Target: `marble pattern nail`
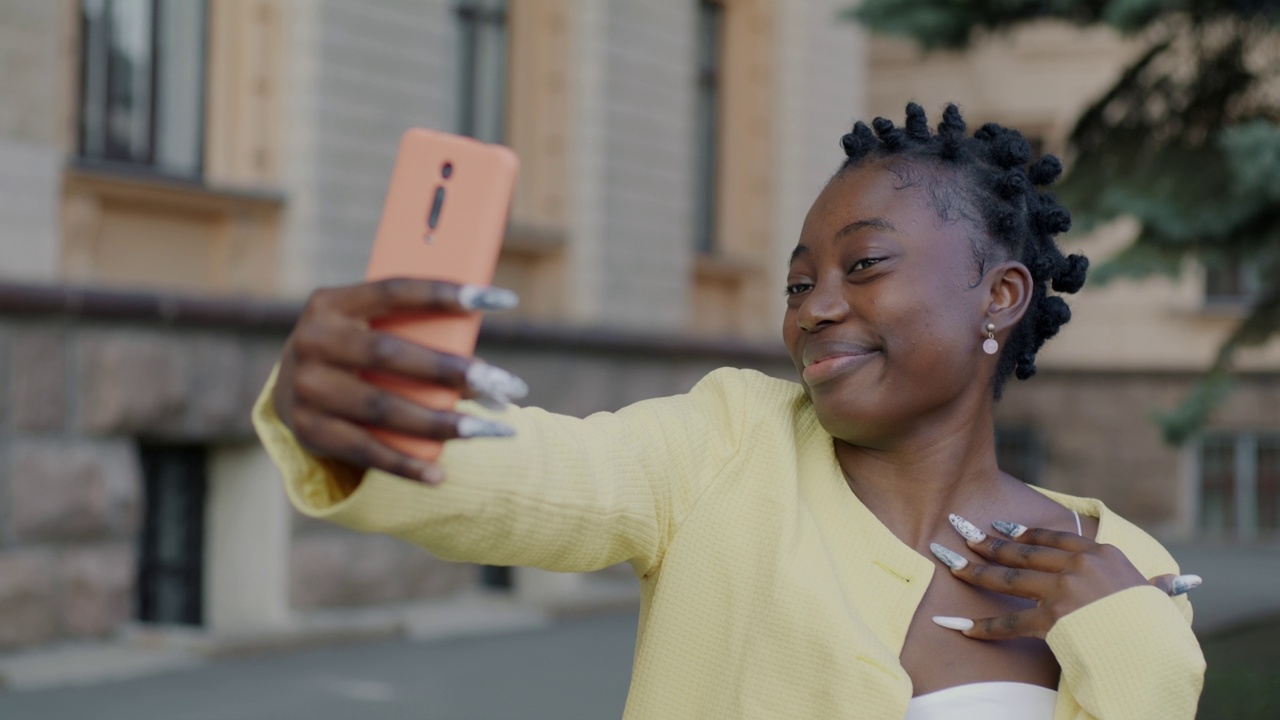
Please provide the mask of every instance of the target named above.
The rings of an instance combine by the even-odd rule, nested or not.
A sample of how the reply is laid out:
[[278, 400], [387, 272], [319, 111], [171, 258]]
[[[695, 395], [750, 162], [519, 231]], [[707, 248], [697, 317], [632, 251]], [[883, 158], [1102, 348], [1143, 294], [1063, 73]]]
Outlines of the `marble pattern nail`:
[[518, 295], [509, 289], [472, 285], [464, 285], [459, 288], [458, 295], [458, 303], [467, 310], [506, 310], [516, 308], [519, 302]]
[[956, 514], [950, 514], [948, 519], [955, 530], [969, 542], [979, 543], [985, 541], [987, 536], [973, 524]]
[[993, 521], [992, 526], [998, 531], [1005, 535], [1013, 538], [1017, 538], [1027, 531], [1027, 527], [1020, 524], [1004, 521]]
[[507, 425], [491, 420], [470, 416], [464, 416], [457, 423], [457, 435], [462, 438], [485, 437], [507, 437], [515, 434], [514, 429]]
[[526, 382], [507, 371], [480, 361], [474, 361], [466, 371], [466, 381], [469, 388], [482, 398], [503, 404], [527, 396], [529, 388]]
[[1176, 576], [1172, 582], [1172, 589], [1169, 595], [1174, 596], [1183, 594], [1200, 586], [1203, 581], [1200, 576], [1192, 574], [1187, 574]]
[[966, 559], [957, 553], [937, 543], [930, 543], [930, 549], [935, 556], [944, 564], [953, 570], [960, 570], [967, 566], [968, 562]]

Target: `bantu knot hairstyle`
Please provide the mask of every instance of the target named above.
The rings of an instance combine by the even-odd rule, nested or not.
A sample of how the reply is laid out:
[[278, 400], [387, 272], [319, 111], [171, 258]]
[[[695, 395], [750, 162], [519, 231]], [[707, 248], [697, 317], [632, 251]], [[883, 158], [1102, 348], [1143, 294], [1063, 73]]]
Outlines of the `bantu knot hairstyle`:
[[847, 158], [837, 175], [874, 160], [890, 161], [890, 169], [903, 177], [905, 165], [923, 175], [941, 218], [951, 220], [954, 212], [975, 225], [974, 249], [983, 273], [988, 262], [1018, 259], [1029, 269], [1034, 280], [1031, 304], [1003, 348], [995, 379], [995, 394], [998, 399], [1010, 374], [1025, 380], [1036, 374], [1035, 356], [1046, 340], [1054, 336], [1071, 317], [1067, 303], [1048, 292], [1076, 293], [1085, 281], [1089, 261], [1081, 255], [1064, 256], [1053, 238], [1071, 227], [1071, 216], [1046, 190], [1062, 174], [1062, 163], [1050, 154], [1033, 161], [1031, 144], [1018, 132], [993, 123], [984, 124], [969, 137], [958, 107], [948, 104], [935, 133], [930, 131], [924, 110], [913, 102], [906, 107], [906, 122], [901, 129], [885, 118], [876, 118], [870, 127], [860, 121], [840, 140]]

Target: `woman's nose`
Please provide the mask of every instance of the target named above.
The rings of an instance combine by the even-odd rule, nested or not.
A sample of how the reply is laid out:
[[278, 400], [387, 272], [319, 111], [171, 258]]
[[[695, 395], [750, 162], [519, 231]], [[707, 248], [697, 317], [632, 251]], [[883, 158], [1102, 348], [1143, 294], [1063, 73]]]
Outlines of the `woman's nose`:
[[849, 306], [844, 296], [842, 283], [828, 282], [815, 284], [801, 303], [797, 319], [800, 326], [805, 331], [812, 332], [833, 324], [838, 324], [847, 318]]

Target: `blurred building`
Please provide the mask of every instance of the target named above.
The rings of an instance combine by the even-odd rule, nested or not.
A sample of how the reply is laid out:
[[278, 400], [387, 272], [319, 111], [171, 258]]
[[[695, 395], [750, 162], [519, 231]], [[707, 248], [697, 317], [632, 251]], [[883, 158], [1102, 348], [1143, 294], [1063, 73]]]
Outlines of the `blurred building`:
[[[1213, 363], [1217, 351], [1258, 291], [1256, 276], [1247, 265], [1227, 267], [1187, 267], [1180, 279], [1154, 278], [1087, 285], [1080, 295], [1068, 298], [1074, 317], [1039, 355], [1040, 372], [1031, 382], [1011, 382], [998, 414], [1003, 468], [1042, 486], [1101, 499], [1131, 519], [1169, 540], [1274, 542], [1280, 529], [1280, 342], [1241, 353], [1238, 389], [1215, 415], [1201, 437], [1176, 450], [1163, 442], [1153, 415], [1174, 409], [1188, 393], [1196, 377]], [[1113, 84], [1120, 70], [1142, 49], [1105, 30], [1084, 31], [1062, 24], [1044, 24], [986, 38], [964, 53], [933, 53], [924, 58], [912, 43], [878, 37], [868, 40], [868, 113], [900, 118], [905, 103], [912, 98], [938, 113], [945, 102], [958, 98], [972, 127], [994, 120], [1023, 130], [1040, 152], [1059, 153], [1070, 164], [1064, 141], [1080, 113]], [[1059, 239], [1065, 250], [1086, 254], [1096, 266], [1126, 245], [1136, 232], [1133, 223], [1119, 221], [1088, 235], [1074, 233]]]
[[[0, 0], [0, 649], [111, 634], [139, 624], [190, 624], [233, 635], [278, 632], [321, 610], [404, 603], [512, 582], [504, 572], [443, 563], [389, 538], [356, 535], [294, 515], [248, 425], [248, 412], [308, 291], [361, 278], [400, 133], [410, 125], [444, 129], [512, 145], [523, 167], [497, 282], [522, 293], [522, 309], [485, 327], [479, 353], [531, 380], [534, 404], [577, 415], [685, 389], [710, 368], [730, 363], [790, 374], [777, 339], [783, 266], [808, 206], [841, 158], [837, 140], [856, 116], [898, 116], [913, 97], [937, 113], [945, 100], [960, 100], [972, 122], [999, 120], [1027, 129], [1050, 151], [1059, 147], [1074, 113], [1112, 78], [1129, 49], [1108, 36], [1044, 27], [985, 44], [971, 54], [922, 57], [907, 45], [863, 36], [836, 16], [845, 0]], [[1039, 378], [1012, 388], [1001, 408], [1001, 458], [1006, 470], [1050, 487], [1104, 498], [1115, 508], [1167, 536], [1272, 537], [1280, 486], [1280, 352], [1251, 355], [1242, 388], [1202, 440], [1180, 451], [1161, 444], [1147, 412], [1177, 402], [1251, 291], [1246, 282], [1193, 270], [1186, 279], [1092, 287], [1073, 303], [1077, 318], [1047, 349]], [[514, 579], [531, 603], [584, 591], [592, 580], [527, 573]], [[1129, 230], [1120, 225], [1091, 238], [1068, 238], [1096, 258], [1117, 247]]]
[[[292, 0], [0, 0], [0, 515], [0, 649], [105, 635], [144, 624], [194, 624], [234, 636], [288, 629], [317, 609], [402, 603], [511, 581], [504, 572], [443, 563], [389, 538], [356, 535], [293, 515], [248, 423], [248, 411], [307, 292], [318, 286], [360, 280], [400, 135], [410, 125], [444, 129], [514, 146], [524, 165], [497, 281], [522, 293], [522, 310], [484, 331], [481, 353], [527, 377], [536, 390], [530, 402], [579, 414], [685, 389], [708, 370], [727, 363], [788, 372], [776, 336], [782, 267], [808, 205], [839, 160], [836, 140], [859, 109], [865, 67], [855, 26], [835, 22], [837, 0]], [[517, 592], [542, 597], [583, 591], [582, 581], [530, 574], [516, 578]]]

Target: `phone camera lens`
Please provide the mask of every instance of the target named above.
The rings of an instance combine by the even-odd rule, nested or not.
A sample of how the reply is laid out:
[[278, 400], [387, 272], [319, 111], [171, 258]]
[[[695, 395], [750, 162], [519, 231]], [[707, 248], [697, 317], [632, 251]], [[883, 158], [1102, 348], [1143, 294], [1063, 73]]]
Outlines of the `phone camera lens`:
[[450, 178], [453, 172], [453, 166], [451, 162], [446, 162], [442, 167], [441, 171], [443, 178], [447, 179]]

